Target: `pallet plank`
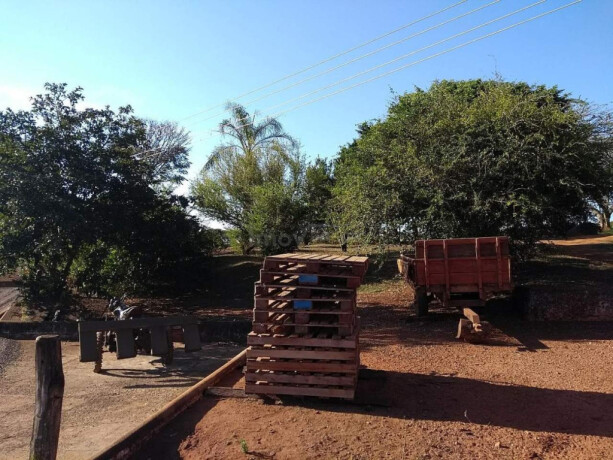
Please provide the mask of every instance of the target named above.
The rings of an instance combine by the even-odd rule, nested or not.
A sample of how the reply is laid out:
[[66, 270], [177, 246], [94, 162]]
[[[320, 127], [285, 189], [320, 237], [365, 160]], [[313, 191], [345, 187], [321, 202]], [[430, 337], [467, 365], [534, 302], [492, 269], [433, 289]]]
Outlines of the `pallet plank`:
[[246, 383], [245, 388], [246, 393], [281, 395], [311, 396], [324, 397], [333, 397], [347, 399], [353, 399], [355, 395], [355, 389], [334, 388], [299, 387], [278, 385], [262, 385], [250, 383]]

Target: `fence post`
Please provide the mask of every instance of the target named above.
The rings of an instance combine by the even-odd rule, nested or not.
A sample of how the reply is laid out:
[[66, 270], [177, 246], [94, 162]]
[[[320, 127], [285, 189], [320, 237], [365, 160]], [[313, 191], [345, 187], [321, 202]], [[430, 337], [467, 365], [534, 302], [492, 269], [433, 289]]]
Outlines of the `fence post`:
[[43, 335], [36, 338], [35, 364], [36, 368], [36, 401], [30, 449], [30, 460], [55, 460], [57, 454], [64, 386], [64, 376], [62, 367], [61, 348], [61, 343], [58, 335]]

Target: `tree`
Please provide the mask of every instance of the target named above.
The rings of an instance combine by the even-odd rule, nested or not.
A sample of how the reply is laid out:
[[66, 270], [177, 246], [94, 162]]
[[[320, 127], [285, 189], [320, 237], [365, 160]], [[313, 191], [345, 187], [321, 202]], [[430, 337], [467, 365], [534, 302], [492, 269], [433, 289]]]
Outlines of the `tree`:
[[[267, 251], [277, 251], [284, 247], [288, 250], [297, 245], [299, 225], [303, 212], [300, 205], [304, 175], [304, 161], [300, 155], [298, 143], [286, 132], [277, 120], [269, 118], [257, 122], [257, 114], [250, 115], [243, 106], [229, 103], [228, 108], [232, 116], [222, 121], [218, 128], [227, 141], [215, 148], [201, 172], [199, 179], [192, 185], [192, 196], [197, 207], [205, 216], [227, 224], [235, 230], [242, 253], [249, 253], [263, 239], [277, 243], [264, 245]], [[288, 234], [291, 241], [286, 241]]]
[[190, 165], [188, 156], [189, 152], [190, 137], [188, 132], [173, 122], [160, 122], [153, 120], [145, 120], [145, 137], [137, 148], [138, 157], [152, 166], [153, 182], [168, 186], [175, 186], [180, 184], [184, 179]]
[[598, 125], [584, 112], [585, 102], [572, 98], [557, 88], [498, 81], [437, 81], [426, 91], [420, 89], [400, 96], [390, 105], [386, 119], [363, 125], [359, 138], [340, 151], [335, 170], [336, 183], [333, 193], [335, 200], [340, 200], [352, 234], [364, 240], [404, 242], [420, 238], [437, 238], [504, 234], [511, 236], [520, 251], [531, 248], [540, 238], [563, 233], [572, 224], [584, 220], [588, 212], [587, 202], [601, 190], [603, 160], [607, 143], [597, 138]]
[[31, 112], [14, 112], [9, 109], [0, 113], [0, 213], [3, 217], [0, 232], [2, 243], [2, 258], [6, 269], [22, 265], [26, 268], [24, 275], [26, 281], [35, 293], [57, 298], [65, 289], [70, 268], [82, 245], [96, 240], [104, 229], [113, 223], [113, 202], [120, 196], [128, 200], [134, 190], [146, 185], [147, 168], [141, 163], [132, 160], [133, 147], [144, 133], [142, 124], [132, 116], [130, 107], [121, 108], [117, 114], [108, 108], [77, 110], [77, 103], [83, 99], [81, 87], [69, 92], [64, 85], [46, 84], [47, 93], [33, 98]]
[[56, 301], [67, 298], [69, 276], [87, 272], [90, 279], [101, 276], [107, 258], [111, 257], [117, 269], [120, 262], [125, 269], [118, 272], [131, 276], [132, 284], [158, 283], [167, 271], [164, 267], [180, 264], [207, 251], [199, 239], [202, 232], [195, 219], [187, 215], [183, 201], [155, 188], [163, 178], [178, 177], [171, 160], [165, 167], [134, 154], [147, 140], [148, 126], [133, 115], [130, 107], [122, 107], [116, 113], [108, 108], [79, 110], [78, 105], [84, 98], [80, 87], [69, 92], [65, 84], [46, 84], [47, 93], [32, 98], [32, 110], [15, 112], [9, 109], [0, 113], [0, 267], [4, 272], [20, 268], [29, 296]]
[[305, 242], [307, 245], [314, 236], [323, 236], [326, 232], [325, 227], [328, 221], [329, 202], [332, 196], [332, 188], [334, 184], [334, 180], [332, 172], [332, 163], [327, 162], [325, 159], [317, 158], [314, 163], [307, 166], [305, 177], [304, 194], [307, 216], [307, 226], [305, 234]]
[[600, 186], [589, 201], [590, 208], [598, 221], [602, 231], [607, 231], [611, 230], [611, 219], [613, 216], [613, 113], [607, 108], [593, 108], [586, 105], [584, 117], [589, 119], [594, 128], [594, 133], [592, 141], [599, 146], [599, 151], [603, 151], [602, 160], [602, 177], [598, 182]]

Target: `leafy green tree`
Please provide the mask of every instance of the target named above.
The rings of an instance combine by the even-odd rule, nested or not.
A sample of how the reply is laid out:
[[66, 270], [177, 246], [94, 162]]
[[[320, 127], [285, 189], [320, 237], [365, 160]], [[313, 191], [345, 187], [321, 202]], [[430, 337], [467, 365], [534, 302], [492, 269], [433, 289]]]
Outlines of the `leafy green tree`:
[[2, 243], [2, 259], [6, 268], [25, 267], [24, 278], [34, 293], [56, 298], [65, 292], [67, 278], [74, 260], [84, 244], [95, 242], [104, 230], [116, 222], [114, 204], [119, 199], [131, 199], [132, 195], [146, 193], [149, 170], [144, 164], [132, 159], [132, 148], [144, 133], [143, 125], [132, 116], [130, 107], [121, 108], [117, 114], [108, 108], [78, 110], [77, 105], [83, 98], [81, 87], [69, 92], [64, 85], [47, 84], [47, 93], [33, 98], [31, 112], [14, 112], [9, 109], [0, 113], [0, 212], [3, 216], [0, 232]]
[[304, 199], [306, 207], [307, 219], [307, 225], [304, 238], [307, 245], [313, 237], [321, 237], [325, 235], [327, 231], [326, 225], [328, 221], [329, 202], [332, 196], [332, 188], [334, 184], [333, 171], [333, 164], [321, 158], [317, 158], [313, 163], [307, 166], [305, 175], [304, 194]]
[[593, 143], [597, 144], [600, 151], [604, 152], [602, 158], [602, 177], [598, 182], [600, 186], [590, 199], [589, 204], [592, 211], [598, 221], [602, 231], [607, 231], [611, 230], [611, 220], [613, 216], [613, 113], [608, 110], [600, 108], [592, 108], [587, 105], [585, 117], [589, 119], [595, 129]]
[[116, 269], [120, 261], [125, 267], [117, 272], [131, 277], [132, 284], [154, 283], [169, 274], [168, 265], [178, 268], [177, 263], [206, 252], [200, 241], [202, 231], [196, 221], [186, 213], [186, 201], [160, 191], [157, 185], [168, 180], [175, 180], [185, 162], [184, 151], [174, 154], [165, 166], [159, 158], [155, 161], [138, 154], [147, 143], [151, 127], [134, 116], [130, 107], [122, 107], [116, 113], [110, 109], [79, 109], [78, 105], [83, 99], [82, 88], [68, 90], [65, 84], [46, 84], [47, 92], [32, 98], [32, 110], [15, 112], [9, 109], [0, 113], [0, 268], [4, 271], [21, 269], [29, 296], [54, 300], [66, 298], [70, 276], [85, 272], [90, 279], [103, 276], [108, 257]]
[[[269, 118], [257, 122], [257, 114], [251, 115], [240, 105], [231, 103], [228, 107], [231, 117], [222, 121], [218, 128], [227, 141], [214, 149], [199, 177], [192, 187], [192, 196], [197, 207], [205, 216], [227, 224], [234, 229], [241, 251], [247, 254], [264, 240], [277, 242], [264, 244], [262, 249], [268, 252], [289, 249], [297, 245], [297, 237], [303, 212], [301, 204], [304, 175], [304, 161], [300, 154], [297, 142], [286, 132], [277, 120]], [[289, 234], [291, 241], [286, 242]]]
[[427, 91], [420, 90], [399, 96], [390, 106], [386, 118], [361, 127], [362, 132], [355, 142], [342, 149], [336, 164], [334, 199], [343, 203], [342, 211], [352, 234], [362, 239], [409, 241], [419, 237], [428, 238], [474, 236], [504, 234], [512, 237], [517, 249], [529, 249], [541, 238], [563, 232], [569, 225], [585, 220], [588, 210], [587, 203], [601, 188], [603, 160], [606, 143], [597, 136], [599, 125], [586, 115], [584, 102], [572, 98], [557, 88], [498, 81], [438, 81]]

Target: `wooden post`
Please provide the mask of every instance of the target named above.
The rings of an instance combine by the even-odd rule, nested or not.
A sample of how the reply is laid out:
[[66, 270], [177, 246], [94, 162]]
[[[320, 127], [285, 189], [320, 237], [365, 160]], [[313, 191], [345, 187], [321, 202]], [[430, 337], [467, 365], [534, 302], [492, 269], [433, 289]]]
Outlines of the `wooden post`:
[[55, 460], [57, 454], [64, 387], [64, 376], [62, 367], [61, 344], [58, 335], [43, 335], [36, 338], [35, 364], [36, 368], [36, 401], [32, 435], [30, 446], [30, 460]]

